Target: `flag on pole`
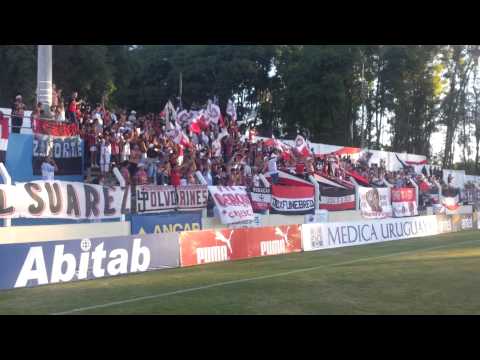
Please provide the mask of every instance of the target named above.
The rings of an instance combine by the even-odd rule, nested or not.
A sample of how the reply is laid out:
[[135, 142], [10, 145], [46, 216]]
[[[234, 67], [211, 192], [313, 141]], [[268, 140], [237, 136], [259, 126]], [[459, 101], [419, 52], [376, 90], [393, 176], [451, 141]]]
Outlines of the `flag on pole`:
[[208, 128], [208, 122], [207, 117], [203, 110], [202, 111], [194, 113], [191, 120], [190, 127], [191, 131], [197, 134], [200, 134], [202, 130]]
[[299, 154], [303, 157], [307, 157], [312, 155], [308, 147], [307, 143], [303, 137], [299, 135], [298, 134], [295, 140], [295, 147]]
[[175, 122], [177, 117], [177, 114], [175, 109], [173, 105], [169, 99], [162, 112], [164, 118], [166, 119], [168, 125], [168, 122]]
[[230, 99], [229, 98], [227, 105], [226, 113], [229, 115], [232, 120], [232, 121], [236, 122], [237, 120], [237, 115], [236, 108], [232, 100]]
[[208, 100], [208, 102], [206, 114], [208, 118], [209, 121], [215, 123], [213, 124], [218, 124], [221, 114], [219, 106], [210, 100]]
[[5, 162], [6, 158], [6, 154], [8, 146], [9, 130], [9, 123], [8, 118], [3, 116], [4, 115], [0, 113], [0, 162]]
[[176, 133], [177, 133], [173, 140], [175, 143], [181, 145], [182, 148], [191, 146], [190, 140], [188, 138], [182, 130], [177, 130]]

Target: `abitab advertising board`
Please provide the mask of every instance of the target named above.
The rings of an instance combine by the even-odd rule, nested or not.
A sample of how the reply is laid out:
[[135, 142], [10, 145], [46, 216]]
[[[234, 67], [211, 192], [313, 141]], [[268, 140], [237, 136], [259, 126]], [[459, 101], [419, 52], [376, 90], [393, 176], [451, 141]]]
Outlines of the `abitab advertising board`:
[[178, 234], [172, 233], [170, 234], [99, 238], [19, 244], [8, 244], [0, 245], [0, 289], [7, 289], [36, 286], [81, 280], [86, 280], [166, 268], [179, 267], [179, 255]]

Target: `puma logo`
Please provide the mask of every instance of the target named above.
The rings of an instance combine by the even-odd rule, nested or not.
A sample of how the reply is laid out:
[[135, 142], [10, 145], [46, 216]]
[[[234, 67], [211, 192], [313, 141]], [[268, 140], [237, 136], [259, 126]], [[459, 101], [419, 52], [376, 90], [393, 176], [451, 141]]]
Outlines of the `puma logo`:
[[215, 239], [225, 243], [231, 254], [233, 251], [232, 252], [231, 242], [231, 238], [233, 234], [234, 230], [231, 230], [229, 235], [227, 239], [220, 231], [216, 231], [215, 234]]

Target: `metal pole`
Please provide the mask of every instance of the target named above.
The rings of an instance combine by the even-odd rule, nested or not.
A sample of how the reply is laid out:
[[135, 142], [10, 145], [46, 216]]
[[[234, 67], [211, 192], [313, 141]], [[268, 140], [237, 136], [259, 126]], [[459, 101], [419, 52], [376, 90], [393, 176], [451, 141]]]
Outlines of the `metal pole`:
[[43, 104], [44, 113], [45, 117], [52, 117], [52, 114], [50, 112], [50, 107], [52, 103], [52, 45], [38, 45], [37, 72], [37, 103], [40, 102]]
[[179, 95], [181, 101], [183, 90], [183, 81], [182, 72], [180, 72], [179, 77]]

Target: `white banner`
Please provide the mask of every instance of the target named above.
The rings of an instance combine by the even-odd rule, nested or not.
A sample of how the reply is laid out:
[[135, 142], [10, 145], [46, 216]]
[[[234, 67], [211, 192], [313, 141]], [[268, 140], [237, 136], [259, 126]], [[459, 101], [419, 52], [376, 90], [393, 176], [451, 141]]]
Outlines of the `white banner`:
[[304, 251], [310, 251], [350, 246], [382, 242], [410, 238], [436, 235], [440, 233], [437, 227], [437, 219], [435, 215], [409, 218], [374, 220], [360, 222], [344, 223], [302, 224], [302, 239]]
[[373, 188], [363, 187], [359, 186], [360, 205], [361, 213], [362, 217], [369, 219], [380, 219], [385, 218], [392, 217], [392, 213], [391, 198], [390, 188]]
[[209, 186], [208, 189], [214, 200], [218, 210], [218, 214], [221, 220], [222, 224], [229, 224], [242, 222], [252, 220], [254, 219], [254, 215], [249, 197], [248, 196], [245, 187], [241, 186], [222, 187], [218, 186]]
[[207, 186], [201, 185], [196, 185], [180, 186], [176, 187], [172, 186], [144, 185], [135, 187], [136, 200], [136, 213], [158, 213], [167, 211], [178, 210], [184, 211], [193, 210], [198, 210], [206, 207], [208, 199], [208, 190]]
[[400, 217], [417, 216], [418, 212], [416, 200], [416, 190], [413, 188], [399, 188], [395, 189], [391, 189], [391, 193], [392, 205], [393, 213], [395, 217]]
[[20, 217], [31, 218], [51, 218], [81, 220], [79, 219], [96, 219], [117, 218], [130, 211], [130, 195], [129, 188], [111, 187], [74, 182], [58, 181], [35, 181], [26, 183], [18, 183], [14, 186], [0, 185], [0, 218], [16, 218]]

